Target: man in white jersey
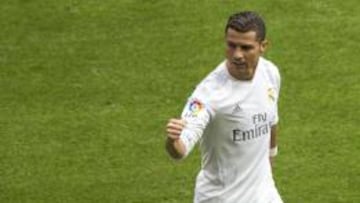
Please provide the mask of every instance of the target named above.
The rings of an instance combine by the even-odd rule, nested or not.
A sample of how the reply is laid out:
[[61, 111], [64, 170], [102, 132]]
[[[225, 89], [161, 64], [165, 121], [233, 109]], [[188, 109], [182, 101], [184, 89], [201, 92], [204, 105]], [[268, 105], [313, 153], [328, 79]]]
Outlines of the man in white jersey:
[[283, 203], [275, 186], [272, 175], [271, 160], [277, 153], [277, 144], [276, 140], [278, 116], [277, 108], [280, 86], [280, 77], [277, 67], [272, 63], [262, 57], [267, 43], [265, 37], [265, 25], [261, 17], [254, 12], [245, 11], [230, 16], [225, 29], [226, 59], [199, 84], [189, 99], [183, 111], [181, 119], [171, 119], [167, 125], [167, 135], [166, 148], [171, 157], [178, 159], [186, 157], [193, 148], [195, 144], [199, 142], [202, 159], [202, 166], [196, 180], [194, 203]]

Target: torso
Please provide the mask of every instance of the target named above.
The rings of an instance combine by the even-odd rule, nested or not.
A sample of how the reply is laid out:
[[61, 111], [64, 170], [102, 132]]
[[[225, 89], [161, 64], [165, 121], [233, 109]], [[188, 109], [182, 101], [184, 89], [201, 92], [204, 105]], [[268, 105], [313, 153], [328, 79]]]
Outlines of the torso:
[[200, 146], [202, 154], [202, 169], [197, 179], [196, 196], [199, 200], [203, 199], [209, 202], [214, 194], [214, 202], [230, 202], [234, 201], [239, 202], [258, 202], [260, 192], [265, 194], [264, 190], [269, 187], [273, 187], [273, 183], [268, 155], [269, 151], [271, 120], [275, 117], [274, 101], [271, 97], [269, 91], [274, 91], [274, 84], [268, 74], [267, 68], [264, 59], [261, 59], [260, 64], [257, 68], [255, 75], [252, 81], [239, 81], [231, 77], [228, 72], [224, 63], [220, 64], [219, 67], [208, 76], [208, 83], [215, 82], [212, 87], [213, 91], [207, 99], [215, 112], [215, 116], [208, 125], [200, 142]]

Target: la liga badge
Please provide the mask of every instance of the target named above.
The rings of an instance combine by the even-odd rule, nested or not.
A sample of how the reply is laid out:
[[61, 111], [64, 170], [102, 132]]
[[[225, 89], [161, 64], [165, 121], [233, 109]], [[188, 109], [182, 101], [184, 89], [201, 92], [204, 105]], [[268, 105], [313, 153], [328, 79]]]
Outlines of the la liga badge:
[[204, 105], [199, 101], [198, 100], [194, 100], [190, 102], [189, 107], [189, 111], [191, 115], [191, 116], [195, 117], [196, 116], [204, 109]]

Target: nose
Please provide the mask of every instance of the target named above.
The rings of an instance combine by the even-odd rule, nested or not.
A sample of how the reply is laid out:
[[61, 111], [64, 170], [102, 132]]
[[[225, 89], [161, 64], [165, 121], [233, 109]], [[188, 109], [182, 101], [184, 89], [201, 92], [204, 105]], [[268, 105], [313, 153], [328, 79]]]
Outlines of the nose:
[[242, 61], [244, 57], [244, 55], [241, 49], [237, 48], [234, 53], [233, 56], [233, 57], [235, 60], [239, 60]]

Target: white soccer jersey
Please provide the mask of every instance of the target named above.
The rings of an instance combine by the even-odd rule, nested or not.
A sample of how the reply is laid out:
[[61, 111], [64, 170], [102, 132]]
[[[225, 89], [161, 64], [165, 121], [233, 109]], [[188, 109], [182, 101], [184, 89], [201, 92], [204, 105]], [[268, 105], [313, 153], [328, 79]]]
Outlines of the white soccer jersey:
[[180, 137], [185, 146], [187, 154], [191, 151], [195, 144], [199, 141], [202, 158], [202, 166], [196, 180], [194, 203], [280, 203], [281, 201], [273, 180], [269, 158], [270, 136], [271, 126], [278, 122], [277, 103], [280, 87], [280, 77], [277, 67], [264, 58], [260, 58], [256, 70], [254, 77], [251, 81], [241, 81], [234, 78], [229, 74], [224, 61], [199, 84], [193, 93], [183, 111], [182, 117], [187, 123]]

